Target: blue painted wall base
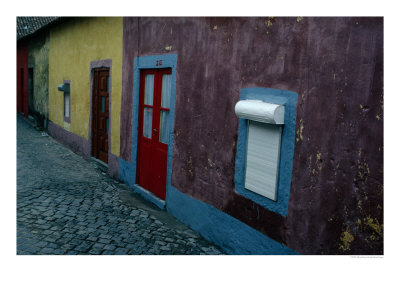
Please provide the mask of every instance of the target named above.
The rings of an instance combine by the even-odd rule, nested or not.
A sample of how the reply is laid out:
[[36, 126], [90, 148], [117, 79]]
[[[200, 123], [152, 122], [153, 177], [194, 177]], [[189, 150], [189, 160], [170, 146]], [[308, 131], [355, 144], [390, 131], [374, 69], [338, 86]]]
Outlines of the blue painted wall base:
[[298, 254], [297, 252], [271, 239], [236, 219], [224, 213], [210, 205], [206, 204], [182, 193], [175, 188], [170, 186], [167, 204], [167, 211], [184, 223], [188, 225], [193, 229], [201, 234], [205, 238], [222, 248], [227, 254], [246, 255], [289, 255]]

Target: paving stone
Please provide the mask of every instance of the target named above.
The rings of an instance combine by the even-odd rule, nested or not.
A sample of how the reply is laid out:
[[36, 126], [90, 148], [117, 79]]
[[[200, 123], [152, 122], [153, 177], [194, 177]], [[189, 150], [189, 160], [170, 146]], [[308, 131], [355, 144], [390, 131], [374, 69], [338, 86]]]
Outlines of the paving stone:
[[101, 234], [100, 233], [99, 238], [109, 240], [113, 238], [113, 237], [114, 236], [105, 234]]
[[47, 247], [49, 248], [56, 249], [60, 247], [56, 244], [54, 243], [49, 242], [51, 243], [48, 243]]
[[36, 247], [42, 248], [47, 246], [48, 242], [44, 241], [39, 241], [38, 243], [34, 244]]
[[95, 248], [93, 248], [89, 250], [88, 253], [88, 254], [93, 255], [99, 255], [103, 253], [103, 250], [101, 249]]
[[91, 245], [83, 244], [77, 246], [73, 249], [76, 251], [83, 252], [87, 252], [91, 247]]
[[175, 241], [174, 239], [167, 237], [166, 239], [165, 237], [165, 241], [169, 243], [171, 243]]
[[96, 242], [98, 239], [98, 237], [93, 236], [89, 236], [85, 239], [93, 242]]
[[127, 255], [129, 251], [129, 249], [123, 248], [116, 248], [114, 254], [119, 255]]
[[104, 248], [105, 250], [109, 250], [110, 251], [115, 250], [116, 247], [113, 245], [105, 245]]
[[62, 255], [66, 253], [67, 252], [62, 249], [58, 248], [53, 250], [53, 254], [58, 255]]
[[92, 249], [94, 249], [103, 250], [106, 245], [101, 243], [94, 243], [92, 247]]
[[50, 248], [44, 248], [40, 250], [40, 254], [54, 254], [54, 249]]
[[158, 245], [163, 246], [167, 245], [167, 243], [163, 241], [155, 241], [155, 245]]
[[112, 241], [108, 239], [99, 238], [98, 241], [99, 243], [108, 244]]
[[48, 236], [43, 239], [43, 240], [47, 242], [54, 243], [56, 240], [57, 242], [58, 237]]

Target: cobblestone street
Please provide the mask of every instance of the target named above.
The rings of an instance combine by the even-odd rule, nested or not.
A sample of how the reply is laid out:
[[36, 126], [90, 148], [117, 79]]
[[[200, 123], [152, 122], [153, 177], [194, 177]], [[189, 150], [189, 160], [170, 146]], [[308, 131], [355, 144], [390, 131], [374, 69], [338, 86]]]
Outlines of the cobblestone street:
[[207, 241], [187, 226], [178, 221], [166, 212], [160, 210], [133, 193], [127, 186], [109, 177], [103, 167], [92, 161], [85, 160], [49, 137], [36, 130], [19, 115], [17, 121], [17, 254], [66, 254], [70, 255], [81, 254], [105, 255], [122, 254], [144, 255], [165, 254], [222, 254], [221, 250]]

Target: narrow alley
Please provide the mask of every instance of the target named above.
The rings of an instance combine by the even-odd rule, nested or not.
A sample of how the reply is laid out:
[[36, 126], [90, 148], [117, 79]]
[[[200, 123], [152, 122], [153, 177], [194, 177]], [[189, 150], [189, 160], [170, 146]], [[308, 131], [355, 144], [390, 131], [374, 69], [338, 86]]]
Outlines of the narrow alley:
[[204, 239], [197, 233], [178, 221], [166, 212], [159, 209], [131, 192], [127, 186], [108, 176], [102, 166], [93, 161], [88, 161], [77, 155], [46, 134], [36, 130], [19, 115], [17, 121], [17, 254], [72, 255], [82, 254], [97, 255], [112, 255], [116, 254], [127, 255], [192, 255], [207, 254], [212, 255], [223, 254], [220, 249]]

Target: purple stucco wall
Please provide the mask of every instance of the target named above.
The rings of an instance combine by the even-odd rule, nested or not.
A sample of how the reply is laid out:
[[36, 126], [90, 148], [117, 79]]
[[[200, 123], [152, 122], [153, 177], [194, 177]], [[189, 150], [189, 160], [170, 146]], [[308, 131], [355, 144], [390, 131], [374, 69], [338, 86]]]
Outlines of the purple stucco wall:
[[[130, 162], [131, 147], [133, 60], [135, 56], [174, 53], [178, 55], [176, 82], [174, 143], [171, 184], [181, 192], [216, 207], [279, 242], [301, 253], [310, 254], [383, 254], [383, 18], [266, 18], [124, 18], [123, 71], [123, 85], [121, 115], [121, 157]], [[298, 94], [296, 136], [288, 216], [282, 216], [258, 205], [235, 192], [234, 181], [238, 120], [234, 112], [234, 106], [240, 97], [240, 90], [248, 87], [262, 87], [292, 91]]]

